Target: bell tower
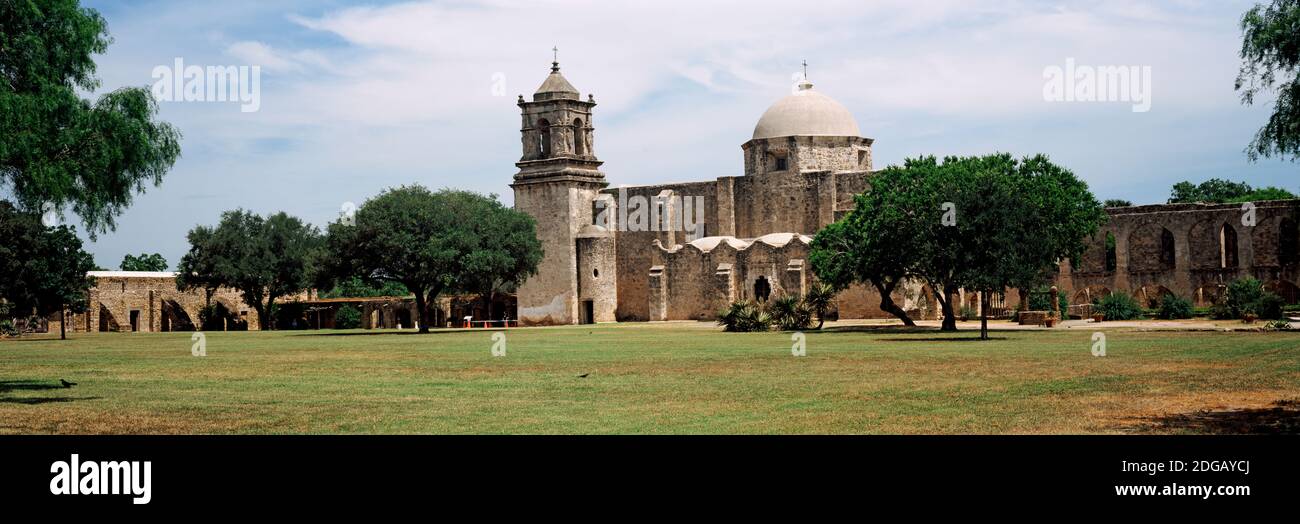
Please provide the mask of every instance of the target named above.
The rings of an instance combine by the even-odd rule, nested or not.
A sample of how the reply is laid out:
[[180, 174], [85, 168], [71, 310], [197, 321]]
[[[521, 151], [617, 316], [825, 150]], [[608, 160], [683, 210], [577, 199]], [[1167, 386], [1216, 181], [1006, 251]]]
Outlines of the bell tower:
[[592, 111], [596, 104], [591, 94], [584, 102], [577, 90], [562, 76], [557, 59], [552, 62], [551, 72], [528, 102], [520, 94], [518, 102], [522, 118], [522, 153], [513, 185], [515, 209], [534, 217], [544, 252], [537, 274], [526, 280], [518, 289], [518, 320], [525, 325], [570, 324], [580, 322], [578, 236], [583, 228], [593, 223], [593, 202], [608, 184], [599, 168], [602, 163], [595, 156], [593, 142]]

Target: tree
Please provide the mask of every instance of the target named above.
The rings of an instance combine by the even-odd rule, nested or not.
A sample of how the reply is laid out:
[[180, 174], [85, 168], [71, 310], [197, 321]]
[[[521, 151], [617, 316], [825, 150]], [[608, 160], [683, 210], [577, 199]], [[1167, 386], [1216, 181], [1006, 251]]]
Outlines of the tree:
[[70, 226], [45, 227], [36, 215], [18, 211], [9, 202], [0, 201], [0, 238], [5, 239], [0, 245], [0, 274], [5, 275], [0, 281], [0, 300], [10, 305], [10, 311], [33, 312], [41, 316], [60, 313], [61, 338], [66, 339], [66, 318], [64, 311], [83, 312], [88, 304], [88, 291], [94, 284], [94, 279], [86, 274], [94, 268], [93, 257], [82, 249], [82, 242]]
[[1027, 289], [1049, 280], [1059, 268], [1059, 261], [1065, 258], [1077, 259], [1086, 247], [1085, 239], [1093, 235], [1106, 220], [1106, 214], [1086, 185], [1067, 169], [1052, 163], [1044, 154], [1028, 157], [1017, 162], [1008, 155], [998, 154], [964, 161], [973, 165], [958, 172], [967, 175], [962, 194], [948, 194], [965, 202], [963, 218], [958, 219], [963, 234], [955, 240], [963, 246], [958, 281], [966, 288], [982, 293], [981, 338], [987, 339], [987, 306], [989, 295], [1010, 288]]
[[936, 168], [935, 159], [927, 159], [908, 159], [903, 166], [890, 166], [871, 178], [871, 189], [854, 197], [855, 207], [850, 214], [817, 232], [809, 253], [809, 262], [819, 280], [839, 289], [844, 289], [853, 283], [869, 283], [880, 296], [880, 309], [896, 317], [909, 327], [917, 325], [902, 307], [893, 302], [893, 290], [918, 272], [916, 253], [929, 240], [926, 223], [929, 216], [939, 220], [939, 213], [930, 213], [931, 194], [927, 185], [932, 181], [927, 172]]
[[94, 10], [79, 7], [77, 0], [11, 1], [0, 2], [0, 185], [8, 185], [19, 208], [35, 212], [50, 204], [59, 210], [69, 206], [81, 217], [91, 238], [114, 227], [114, 218], [129, 205], [134, 193], [143, 192], [147, 183], [157, 186], [180, 154], [180, 133], [168, 123], [153, 120], [158, 108], [148, 89], [139, 87], [122, 88], [103, 95], [94, 102], [80, 98], [78, 91], [93, 91], [99, 86], [92, 55], [103, 53], [111, 41], [103, 18]]
[[210, 311], [212, 298], [215, 292], [221, 285], [220, 276], [216, 267], [219, 260], [217, 254], [213, 253], [211, 245], [213, 234], [213, 228], [206, 226], [197, 226], [187, 233], [187, 239], [191, 247], [187, 253], [183, 255], [178, 265], [178, 270], [176, 278], [178, 290], [185, 292], [203, 289], [205, 297], [205, 311]]
[[489, 288], [522, 281], [534, 273], [543, 253], [532, 218], [501, 205], [494, 196], [485, 196], [470, 192], [445, 189], [435, 193], [422, 186], [414, 185], [387, 190], [364, 203], [355, 214], [353, 225], [339, 221], [328, 226], [328, 254], [319, 284], [355, 276], [372, 285], [388, 282], [400, 283], [414, 295], [420, 318], [419, 332], [426, 333], [432, 323], [430, 307], [442, 293], [452, 291], [483, 292]]
[[1132, 202], [1128, 200], [1120, 199], [1108, 199], [1104, 201], [1103, 206], [1107, 208], [1116, 207], [1128, 207], [1133, 206]]
[[1241, 21], [1243, 37], [1240, 53], [1242, 63], [1235, 85], [1245, 105], [1252, 105], [1261, 93], [1276, 91], [1277, 97], [1270, 119], [1257, 132], [1246, 150], [1249, 160], [1254, 161], [1261, 157], [1290, 157], [1293, 162], [1300, 157], [1300, 29], [1300, 0], [1274, 0], [1268, 5], [1258, 4], [1245, 13]]
[[314, 268], [321, 255], [323, 240], [317, 228], [283, 212], [277, 213], [265, 218], [253, 213], [238, 209], [225, 212], [216, 228], [196, 227], [188, 235], [192, 247], [181, 260], [178, 285], [188, 289], [201, 288], [213, 290], [222, 286], [239, 290], [245, 302], [256, 311], [261, 329], [275, 329], [276, 300], [311, 288], [315, 275]]
[[401, 296], [411, 295], [409, 291], [401, 284], [397, 282], [383, 282], [377, 286], [369, 285], [359, 278], [354, 276], [339, 280], [330, 290], [320, 293], [320, 298], [343, 298]]
[[492, 317], [492, 306], [497, 294], [514, 292], [525, 279], [535, 274], [543, 253], [540, 242], [536, 237], [533, 219], [527, 215], [504, 207], [493, 194], [487, 198], [463, 195], [468, 204], [478, 209], [474, 214], [478, 244], [464, 259], [463, 273], [458, 282], [457, 291], [477, 295], [486, 302], [489, 319]]
[[127, 254], [120, 265], [121, 271], [146, 271], [157, 272], [166, 271], [168, 264], [164, 257], [160, 253], [146, 254], [143, 253], [138, 256]]
[[[987, 307], [989, 296], [1010, 287], [1027, 288], [1049, 279], [1063, 257], [1076, 257], [1084, 248], [1084, 239], [1095, 232], [1107, 217], [1085, 184], [1068, 171], [1040, 155], [1018, 161], [1005, 153], [976, 157], [948, 157], [941, 164], [934, 156], [906, 160], [902, 166], [890, 166], [873, 177], [871, 190], [857, 197], [857, 207], [849, 215], [818, 233], [808, 259], [821, 281], [841, 286], [853, 281], [871, 281], [882, 295], [882, 308], [912, 324], [888, 296], [894, 285], [906, 278], [921, 278], [930, 285], [944, 312], [943, 330], [956, 330], [956, 316], [951, 298], [960, 288], [980, 292]], [[981, 337], [987, 338], [987, 308], [982, 313]]]
[[1167, 203], [1194, 203], [1198, 202], [1213, 203], [1236, 203], [1273, 200], [1293, 199], [1297, 196], [1284, 189], [1273, 187], [1266, 187], [1257, 189], [1244, 182], [1235, 182], [1214, 178], [1197, 185], [1187, 181], [1180, 182], [1172, 186], [1171, 195]]

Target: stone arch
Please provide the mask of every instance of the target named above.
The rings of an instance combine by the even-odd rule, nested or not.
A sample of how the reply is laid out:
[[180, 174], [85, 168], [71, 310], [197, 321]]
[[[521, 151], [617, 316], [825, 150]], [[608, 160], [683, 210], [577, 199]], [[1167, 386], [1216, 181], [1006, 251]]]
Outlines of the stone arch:
[[1282, 297], [1286, 304], [1291, 304], [1300, 303], [1300, 288], [1294, 283], [1284, 280], [1279, 279], [1272, 282], [1268, 285], [1268, 289], [1273, 292]]
[[1157, 224], [1148, 224], [1134, 230], [1128, 237], [1128, 266], [1130, 271], [1167, 271], [1175, 268], [1176, 264], [1175, 242], [1173, 234], [1169, 229]]
[[538, 120], [538, 147], [539, 157], [543, 159], [552, 157], [551, 128], [550, 122], [547, 119], [543, 118]]
[[162, 299], [160, 302], [160, 331], [166, 332], [173, 331], [194, 331], [196, 328], [196, 323], [197, 319], [192, 317], [176, 300], [170, 299]]
[[1162, 298], [1166, 295], [1174, 295], [1174, 293], [1164, 286], [1156, 284], [1150, 284], [1138, 288], [1134, 290], [1133, 297], [1141, 304], [1145, 307], [1150, 308], [1158, 307]]
[[1091, 304], [1094, 300], [1102, 298], [1111, 294], [1110, 289], [1102, 285], [1092, 285], [1077, 290], [1074, 295], [1071, 304]]
[[1197, 288], [1194, 292], [1192, 299], [1194, 306], [1199, 307], [1208, 307], [1213, 305], [1219, 301], [1226, 292], [1226, 285], [1221, 284], [1207, 284]]
[[1300, 228], [1297, 227], [1296, 221], [1288, 217], [1283, 217], [1280, 222], [1278, 229], [1278, 253], [1279, 265], [1284, 266], [1295, 264], [1300, 261]]
[[98, 314], [98, 323], [97, 330], [101, 332], [114, 332], [119, 331], [120, 327], [116, 318], [109, 307], [103, 304], [98, 304], [99, 309]]
[[586, 143], [584, 122], [579, 118], [573, 119], [574, 149], [575, 155], [580, 156], [586, 156]]

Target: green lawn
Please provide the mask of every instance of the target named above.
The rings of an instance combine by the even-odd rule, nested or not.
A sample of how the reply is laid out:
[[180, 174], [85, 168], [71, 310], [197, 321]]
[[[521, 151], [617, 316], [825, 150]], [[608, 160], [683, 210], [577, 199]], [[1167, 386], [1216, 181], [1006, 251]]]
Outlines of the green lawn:
[[[74, 334], [70, 340], [36, 339], [0, 341], [0, 433], [1100, 433], [1294, 430], [1295, 412], [1288, 402], [1300, 398], [1300, 333], [1256, 333], [1108, 331], [1107, 357], [1092, 356], [1091, 329], [994, 332], [995, 341], [976, 341], [974, 332], [947, 334], [848, 327], [807, 334], [807, 357], [792, 357], [790, 333], [729, 334], [708, 324], [674, 323], [585, 326], [509, 330], [506, 357], [492, 357], [492, 331], [452, 331], [427, 334], [355, 331], [207, 333], [207, 357], [192, 357], [190, 333], [132, 334]], [[1245, 414], [1253, 425], [1243, 429], [1219, 422]], [[61, 378], [80, 384], [67, 390], [56, 385]]]

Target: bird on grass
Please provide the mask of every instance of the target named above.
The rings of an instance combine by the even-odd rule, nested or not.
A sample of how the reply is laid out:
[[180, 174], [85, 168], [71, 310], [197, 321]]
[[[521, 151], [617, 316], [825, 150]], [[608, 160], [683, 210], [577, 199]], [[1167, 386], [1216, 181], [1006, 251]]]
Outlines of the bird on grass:
[[589, 373], [585, 373], [580, 375], [576, 376], [579, 378], [586, 378], [591, 374]]
[[61, 384], [64, 388], [69, 388], [78, 384], [76, 383], [67, 381], [63, 379], [59, 379]]

